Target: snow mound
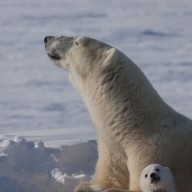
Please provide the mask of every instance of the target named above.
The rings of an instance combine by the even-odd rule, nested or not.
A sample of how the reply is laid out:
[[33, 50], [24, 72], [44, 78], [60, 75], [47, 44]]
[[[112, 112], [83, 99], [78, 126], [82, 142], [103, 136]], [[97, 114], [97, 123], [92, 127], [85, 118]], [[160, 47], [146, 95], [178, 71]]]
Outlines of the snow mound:
[[39, 192], [43, 191], [50, 192], [54, 191], [63, 192], [73, 191], [73, 188], [77, 185], [83, 182], [87, 182], [91, 180], [94, 169], [95, 163], [97, 159], [96, 141], [90, 141], [86, 143], [82, 143], [70, 146], [68, 145], [60, 146], [59, 148], [51, 147], [46, 146], [42, 141], [36, 142], [28, 141], [24, 138], [16, 137], [12, 140], [5, 138], [0, 139], [0, 191], [7, 192], [19, 192], [23, 191], [34, 192], [34, 191]]
[[67, 185], [69, 186], [70, 184], [70, 186], [73, 185], [71, 186], [77, 185], [81, 183], [90, 181], [91, 177], [88, 176], [84, 174], [80, 174], [78, 175], [72, 174], [72, 176], [70, 176], [65, 173], [64, 174], [56, 168], [54, 169], [53, 169], [51, 173], [52, 177], [56, 179], [56, 181]]

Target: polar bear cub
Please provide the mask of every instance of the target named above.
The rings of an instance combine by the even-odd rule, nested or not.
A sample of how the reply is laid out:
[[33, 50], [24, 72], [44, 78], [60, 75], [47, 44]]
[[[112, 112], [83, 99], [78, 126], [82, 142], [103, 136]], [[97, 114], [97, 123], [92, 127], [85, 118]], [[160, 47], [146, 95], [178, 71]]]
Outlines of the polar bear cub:
[[140, 185], [143, 192], [176, 192], [173, 176], [171, 170], [167, 167], [165, 167], [159, 164], [150, 164], [142, 170], [140, 178]]

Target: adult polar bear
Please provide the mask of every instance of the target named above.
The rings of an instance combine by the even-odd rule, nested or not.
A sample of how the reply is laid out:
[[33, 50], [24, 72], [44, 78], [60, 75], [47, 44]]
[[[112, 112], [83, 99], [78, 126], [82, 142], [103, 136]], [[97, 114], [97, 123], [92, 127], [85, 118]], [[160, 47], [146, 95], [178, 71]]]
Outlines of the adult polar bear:
[[148, 165], [154, 163], [158, 163], [170, 167], [175, 178], [176, 186], [178, 192], [191, 191], [192, 187], [192, 121], [186, 117], [176, 112], [164, 102], [141, 71], [131, 60], [118, 50], [106, 44], [94, 39], [86, 37], [57, 37], [49, 36], [44, 39], [46, 50], [48, 55], [55, 64], [63, 68], [68, 72], [69, 78], [74, 87], [80, 92], [87, 107], [97, 132], [98, 142], [98, 150], [99, 156], [94, 177], [92, 184], [82, 185], [76, 188], [76, 191], [97, 191], [109, 188], [114, 188], [133, 191], [140, 191], [139, 180], [142, 169]]

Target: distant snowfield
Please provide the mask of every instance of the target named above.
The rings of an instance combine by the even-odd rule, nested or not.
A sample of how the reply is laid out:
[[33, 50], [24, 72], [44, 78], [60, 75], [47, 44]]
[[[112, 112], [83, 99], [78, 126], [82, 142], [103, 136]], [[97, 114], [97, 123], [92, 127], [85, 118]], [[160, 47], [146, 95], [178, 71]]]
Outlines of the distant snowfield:
[[191, 89], [192, 83], [192, 29], [191, 25], [192, 21], [192, 4], [190, 0], [181, 1], [177, 0], [173, 1], [169, 0], [156, 1], [152, 0], [121, 0], [117, 1], [113, 0], [100, 1], [88, 0], [72, 1], [62, 0], [47, 0], [46, 2], [35, 0], [31, 0], [27, 1], [23, 0], [18, 1], [12, 0], [6, 1], [4, 0], [0, 2], [0, 75], [0, 124], [1, 134], [12, 138], [16, 135], [23, 136], [30, 140], [42, 140], [47, 143], [59, 145], [76, 143], [83, 140], [95, 139], [95, 131], [91, 123], [90, 119], [78, 93], [72, 88], [68, 81], [65, 71], [54, 66], [48, 58], [44, 49], [43, 38], [48, 35], [80, 35], [89, 36], [103, 41], [119, 49], [129, 56], [145, 73], [162, 97], [172, 106], [177, 110], [192, 118], [192, 108], [191, 103], [192, 93]]
[[[105, 42], [121, 50], [140, 67], [166, 102], [178, 111], [192, 118], [192, 107], [191, 103], [192, 93], [192, 5], [191, 0], [163, 0], [159, 1], [149, 0], [107, 0], [103, 1], [85, 0], [53, 0], [42, 1], [36, 0], [8, 0], [0, 0], [0, 108], [0, 134], [7, 137], [1, 141], [2, 149], [0, 160], [2, 162], [0, 172], [0, 191], [8, 192], [27, 191], [32, 191], [32, 186], [38, 187], [35, 191], [40, 192], [47, 185], [46, 191], [72, 191], [73, 185], [89, 177], [93, 172], [93, 163], [88, 171], [83, 169], [83, 163], [96, 158], [96, 151], [92, 154], [90, 146], [94, 145], [95, 151], [95, 144], [89, 142], [85, 144], [77, 144], [89, 140], [96, 139], [96, 134], [84, 105], [79, 95], [69, 84], [65, 71], [54, 66], [48, 58], [44, 49], [43, 38], [48, 35], [78, 35], [89, 36]], [[50, 147], [35, 147], [35, 142], [43, 142]], [[75, 158], [68, 155], [76, 149], [80, 150]], [[16, 135], [24, 137], [24, 141], [14, 141]], [[58, 146], [66, 144], [61, 150], [50, 146]], [[83, 160], [80, 158], [83, 150]], [[68, 190], [65, 184], [68, 180]], [[75, 147], [66, 145], [76, 144]], [[77, 169], [72, 169], [77, 164]], [[64, 167], [68, 167], [68, 173]], [[70, 161], [74, 162], [72, 167]], [[60, 189], [65, 186], [65, 190]]]

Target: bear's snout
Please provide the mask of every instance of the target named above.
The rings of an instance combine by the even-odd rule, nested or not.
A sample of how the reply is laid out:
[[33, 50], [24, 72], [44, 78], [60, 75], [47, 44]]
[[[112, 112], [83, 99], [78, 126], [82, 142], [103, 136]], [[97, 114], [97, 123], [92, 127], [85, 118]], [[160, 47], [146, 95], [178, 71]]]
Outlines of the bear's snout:
[[44, 43], [46, 43], [55, 38], [52, 36], [46, 36], [44, 39]]
[[152, 184], [154, 182], [158, 182], [160, 179], [160, 177], [155, 173], [151, 173], [150, 176]]

